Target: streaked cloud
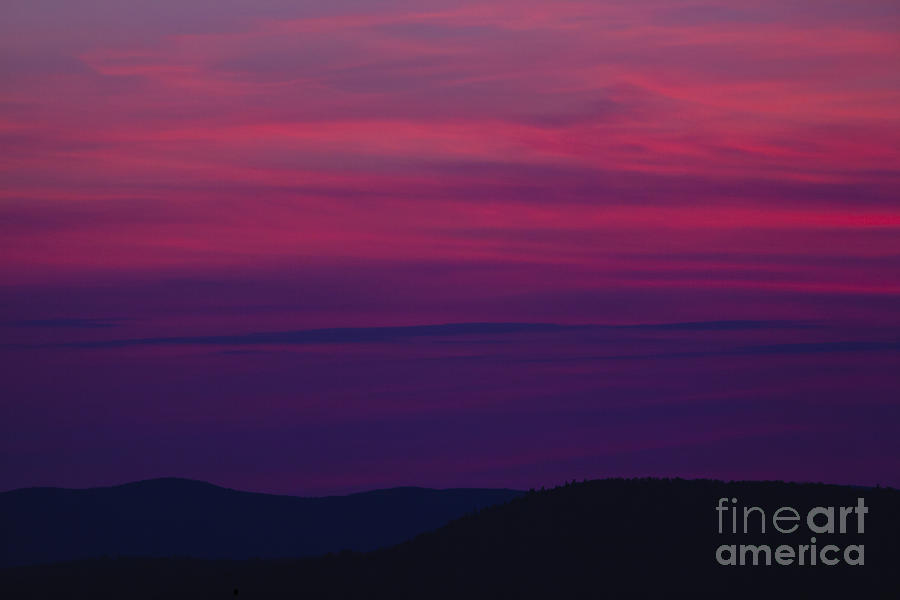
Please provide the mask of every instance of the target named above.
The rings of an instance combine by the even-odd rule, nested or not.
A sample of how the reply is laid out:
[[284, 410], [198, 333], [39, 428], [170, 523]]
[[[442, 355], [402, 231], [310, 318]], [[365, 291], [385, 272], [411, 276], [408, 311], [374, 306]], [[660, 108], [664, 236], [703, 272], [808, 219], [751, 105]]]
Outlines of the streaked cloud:
[[6, 0], [0, 10], [0, 347], [4, 364], [0, 479], [19, 485], [172, 475], [215, 479], [239, 487], [323, 491], [404, 483], [531, 486], [538, 474], [578, 477], [616, 473], [789, 477], [821, 475], [825, 456], [839, 481], [871, 483], [896, 453], [897, 348], [900, 292], [900, 14], [895, 0], [612, 0], [417, 0], [233, 0]]

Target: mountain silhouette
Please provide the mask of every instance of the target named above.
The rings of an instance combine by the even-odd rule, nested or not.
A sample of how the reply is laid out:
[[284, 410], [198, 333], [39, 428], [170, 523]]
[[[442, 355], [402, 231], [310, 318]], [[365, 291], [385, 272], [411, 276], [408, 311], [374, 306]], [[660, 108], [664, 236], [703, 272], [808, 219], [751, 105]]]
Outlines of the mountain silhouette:
[[[704, 480], [612, 479], [569, 484], [549, 490], [532, 491], [501, 504], [481, 509], [393, 547], [364, 553], [347, 551], [306, 559], [225, 561], [170, 558], [89, 560], [0, 570], [0, 583], [14, 598], [407, 598], [657, 598], [661, 597], [772, 598], [900, 598], [896, 569], [900, 555], [900, 492], [891, 489], [775, 482], [726, 482]], [[855, 516], [848, 517], [847, 532], [815, 535], [818, 549], [834, 543], [840, 556], [850, 545], [864, 546], [864, 564], [766, 565], [761, 554], [759, 564], [720, 565], [715, 556], [720, 544], [787, 545], [797, 549], [812, 542], [804, 523], [796, 533], [780, 534], [769, 526], [764, 535], [756, 529], [760, 522], [751, 520], [750, 534], [732, 534], [726, 512], [724, 533], [719, 533], [716, 506], [733, 498], [740, 507], [760, 507], [770, 519], [780, 507], [792, 507], [803, 516], [816, 506], [853, 507], [863, 498], [866, 508], [864, 532], [859, 533]]]
[[470, 511], [514, 498], [522, 492], [498, 489], [455, 489], [439, 490], [409, 487], [379, 490], [342, 496], [306, 498], [237, 491], [187, 479], [168, 478], [143, 481], [118, 486], [86, 489], [30, 488], [0, 493], [0, 531], [3, 536], [0, 566], [18, 565], [109, 556], [181, 557], [242, 559], [311, 556], [344, 549], [362, 551], [395, 544], [422, 532], [436, 528]]

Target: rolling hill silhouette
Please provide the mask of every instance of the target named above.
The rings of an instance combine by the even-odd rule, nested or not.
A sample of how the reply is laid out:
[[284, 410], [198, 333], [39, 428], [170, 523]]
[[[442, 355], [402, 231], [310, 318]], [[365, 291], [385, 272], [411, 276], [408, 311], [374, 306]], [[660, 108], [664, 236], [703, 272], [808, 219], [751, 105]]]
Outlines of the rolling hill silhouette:
[[395, 488], [341, 496], [306, 498], [242, 492], [192, 480], [169, 478], [144, 481], [111, 487], [78, 490], [54, 488], [30, 488], [0, 493], [0, 531], [3, 537], [0, 566], [6, 566], [111, 556], [226, 558], [233, 559], [313, 556], [346, 549], [362, 551], [395, 544], [422, 532], [433, 529], [472, 510], [505, 501], [523, 493], [511, 490]]
[[[0, 582], [13, 598], [234, 598], [347, 598], [655, 598], [662, 597], [773, 598], [900, 598], [896, 569], [900, 555], [900, 492], [890, 489], [774, 482], [723, 482], [703, 480], [613, 479], [580, 483], [527, 494], [468, 515], [393, 547], [366, 553], [346, 552], [296, 560], [209, 561], [182, 559], [129, 559], [84, 561], [1, 570]], [[864, 545], [864, 564], [769, 565], [752, 563], [724, 566], [716, 562], [716, 548], [723, 544], [803, 545], [812, 541], [804, 525], [794, 534], [780, 534], [768, 527], [766, 534], [718, 533], [716, 506], [721, 499], [737, 498], [739, 506], [759, 506], [770, 516], [781, 506], [791, 506], [803, 515], [816, 506], [855, 506], [861, 496], [867, 508], [864, 532], [859, 534], [851, 517], [846, 533], [816, 535], [818, 547]]]

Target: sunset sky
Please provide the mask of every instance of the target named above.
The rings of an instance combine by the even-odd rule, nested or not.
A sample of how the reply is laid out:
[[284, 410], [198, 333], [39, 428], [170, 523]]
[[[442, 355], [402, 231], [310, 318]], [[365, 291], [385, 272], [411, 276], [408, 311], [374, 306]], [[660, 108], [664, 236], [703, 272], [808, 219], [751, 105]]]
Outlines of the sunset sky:
[[139, 0], [3, 0], [0, 23], [0, 490], [35, 485], [92, 486], [163, 476], [189, 477], [247, 490], [316, 495], [399, 485], [529, 487], [610, 475], [785, 479], [900, 486], [900, 6], [895, 0], [613, 1]]

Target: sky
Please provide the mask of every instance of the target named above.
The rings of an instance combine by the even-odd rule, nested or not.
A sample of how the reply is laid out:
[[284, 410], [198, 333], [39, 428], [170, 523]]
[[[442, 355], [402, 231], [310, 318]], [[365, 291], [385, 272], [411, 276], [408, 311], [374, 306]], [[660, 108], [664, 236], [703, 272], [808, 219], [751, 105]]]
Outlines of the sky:
[[900, 485], [900, 9], [894, 0], [615, 1], [137, 0], [4, 0], [0, 19], [0, 490], [36, 485], [83, 487], [165, 476], [189, 477], [252, 491], [318, 495], [402, 485], [533, 488], [583, 478], [650, 475]]

